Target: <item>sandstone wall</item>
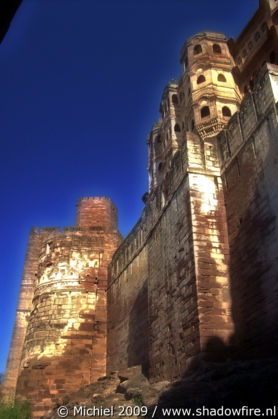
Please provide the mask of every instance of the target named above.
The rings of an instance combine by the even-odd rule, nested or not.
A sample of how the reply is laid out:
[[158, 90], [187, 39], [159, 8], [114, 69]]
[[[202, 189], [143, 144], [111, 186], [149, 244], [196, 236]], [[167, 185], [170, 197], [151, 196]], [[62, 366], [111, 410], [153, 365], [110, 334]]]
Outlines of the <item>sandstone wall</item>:
[[278, 266], [277, 259], [278, 237], [277, 222], [278, 200], [278, 139], [277, 118], [278, 84], [278, 66], [267, 65], [263, 69], [258, 83], [252, 95], [248, 95], [243, 101], [240, 112], [231, 119], [227, 133], [223, 133], [218, 137], [222, 159], [222, 178], [225, 185], [225, 196], [231, 256], [230, 265], [233, 319], [235, 324], [235, 341], [241, 352], [246, 351], [255, 355], [262, 354], [268, 354], [277, 349], [277, 328], [278, 320], [277, 297], [278, 292], [277, 279]]
[[192, 360], [199, 356], [201, 352], [219, 352], [219, 340], [228, 341], [233, 331], [228, 269], [228, 240], [224, 199], [215, 137], [204, 143], [197, 135], [188, 132], [185, 140], [172, 160], [172, 166], [166, 175], [165, 181], [150, 195], [140, 220], [122, 244], [113, 257], [108, 288], [108, 371], [134, 365], [142, 362], [148, 375], [154, 380], [166, 378], [172, 380], [182, 376]]
[[[121, 237], [117, 230], [117, 210], [108, 198], [83, 198], [79, 203], [79, 216], [82, 226], [66, 227], [61, 231], [57, 228], [47, 228], [37, 229], [35, 237], [31, 236], [31, 249], [36, 243], [36, 254], [32, 253], [33, 260], [36, 272], [28, 270], [26, 274], [33, 290], [28, 299], [29, 315], [25, 338], [20, 347], [11, 346], [11, 354], [16, 353], [19, 368], [14, 374], [8, 367], [5, 380], [13, 380], [13, 385], [16, 389], [16, 398], [21, 399], [28, 399], [32, 404], [33, 417], [44, 417], [54, 404], [59, 402], [64, 394], [94, 381], [106, 374], [106, 338], [107, 334], [106, 295], [108, 266], [112, 256], [121, 241]], [[16, 334], [19, 326], [17, 322], [15, 328]], [[28, 265], [31, 257], [27, 255]], [[100, 225], [103, 216], [103, 227]], [[22, 289], [26, 285], [22, 282]]]
[[109, 198], [105, 197], [89, 197], [87, 198], [82, 198], [78, 201], [77, 205], [77, 209], [76, 226], [85, 227], [91, 226], [93, 225], [102, 227], [105, 231], [118, 230], [118, 211], [116, 207]]

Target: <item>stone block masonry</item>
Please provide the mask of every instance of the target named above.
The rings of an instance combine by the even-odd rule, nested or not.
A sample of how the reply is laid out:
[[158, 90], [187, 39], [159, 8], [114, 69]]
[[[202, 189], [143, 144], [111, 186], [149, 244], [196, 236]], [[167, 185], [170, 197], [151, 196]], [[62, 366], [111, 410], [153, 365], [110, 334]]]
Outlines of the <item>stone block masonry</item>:
[[58, 402], [64, 394], [96, 380], [106, 374], [106, 294], [108, 265], [114, 252], [121, 242], [121, 237], [117, 229], [117, 209], [107, 197], [81, 198], [78, 204], [77, 227], [65, 227], [62, 232], [57, 228], [44, 228], [31, 231], [29, 248], [27, 253], [14, 332], [5, 379], [5, 387], [13, 393], [16, 389], [16, 398], [28, 399], [32, 403], [33, 417], [44, 417], [54, 404]]
[[264, 357], [277, 354], [278, 340], [277, 276], [278, 272], [278, 227], [277, 223], [278, 203], [278, 66], [266, 62], [278, 62], [277, 35], [278, 6], [269, 0], [261, 0], [259, 9], [236, 41], [228, 40], [224, 34], [209, 31], [201, 32], [188, 39], [180, 53], [183, 72], [179, 82], [172, 80], [164, 89], [160, 106], [161, 117], [153, 127], [147, 139], [148, 149], [149, 192], [143, 196], [145, 205], [141, 217], [130, 233], [123, 241], [117, 229], [117, 210], [110, 199], [102, 197], [82, 198], [78, 203], [76, 227], [32, 229], [30, 235], [4, 388], [7, 396], [30, 399], [34, 418], [45, 418], [53, 405], [61, 400], [64, 395], [96, 380], [107, 373], [140, 364], [151, 381], [176, 380], [184, 377], [192, 363], [207, 360], [218, 361], [236, 358]]
[[109, 371], [125, 368], [140, 363], [151, 380], [176, 379], [182, 376], [193, 360], [199, 357], [201, 353], [215, 357], [219, 350], [218, 339], [227, 343], [233, 332], [229, 283], [228, 262], [228, 240], [224, 199], [215, 139], [209, 139], [203, 148], [202, 142], [197, 135], [188, 132], [186, 140], [174, 157], [172, 168], [166, 179], [167, 188], [163, 184], [150, 195], [142, 216], [138, 223], [113, 256], [108, 287], [108, 336], [107, 367]]
[[277, 337], [278, 313], [277, 305], [278, 291], [277, 279], [278, 265], [277, 259], [278, 235], [277, 215], [278, 209], [278, 142], [277, 108], [278, 98], [278, 66], [268, 64], [262, 69], [260, 78], [252, 94], [246, 97], [242, 104], [240, 112], [231, 120], [227, 132], [219, 135], [219, 142], [222, 158], [222, 175], [227, 215], [230, 249], [230, 265], [233, 319], [235, 324], [235, 341], [241, 349], [253, 356], [263, 355], [268, 356], [277, 351], [278, 342]]
[[238, 113], [231, 118], [226, 131], [203, 140], [196, 134], [188, 131], [173, 158], [171, 166], [161, 183], [154, 188], [149, 195], [141, 218], [113, 256], [108, 283], [108, 334], [107, 371], [117, 370], [141, 363], [146, 373], [152, 381], [179, 379], [185, 374], [191, 362], [200, 358], [221, 360], [233, 356], [256, 356], [271, 355], [276, 349], [278, 317], [277, 304], [277, 223], [278, 199], [276, 183], [278, 151], [277, 138], [278, 66], [266, 65], [263, 70], [253, 93], [246, 96]]

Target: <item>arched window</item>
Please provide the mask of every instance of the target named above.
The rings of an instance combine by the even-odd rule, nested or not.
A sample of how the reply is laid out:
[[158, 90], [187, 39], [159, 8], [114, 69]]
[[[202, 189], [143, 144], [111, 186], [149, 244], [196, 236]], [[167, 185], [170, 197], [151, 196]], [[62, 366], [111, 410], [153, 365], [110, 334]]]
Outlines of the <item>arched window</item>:
[[231, 117], [231, 113], [230, 109], [226, 106], [225, 105], [222, 109], [222, 113], [223, 117]]
[[222, 50], [221, 52], [221, 48], [218, 44], [214, 44], [213, 47], [213, 52], [216, 54], [221, 54]]
[[200, 84], [206, 81], [205, 77], [203, 76], [205, 75], [200, 75], [197, 80], [197, 84]]
[[196, 45], [195, 44], [194, 51], [194, 55], [198, 55], [198, 54], [202, 53], [202, 48], [200, 44]]
[[175, 124], [174, 128], [175, 132], [181, 132], [181, 130], [179, 124]]
[[222, 82], [226, 82], [226, 79], [224, 75], [223, 74], [219, 74], [218, 77], [218, 81]]
[[163, 168], [163, 164], [161, 161], [158, 166], [159, 173], [160, 172], [161, 172]]
[[208, 106], [205, 106], [201, 108], [201, 118], [204, 118], [210, 116], [210, 110]]
[[178, 97], [175, 93], [172, 97], [172, 103], [175, 105], [179, 104], [178, 103]]
[[193, 131], [195, 127], [195, 124], [193, 119], [192, 118], [191, 127], [192, 132]]
[[162, 140], [160, 135], [157, 135], [154, 140], [154, 151], [156, 156], [159, 156], [157, 155], [161, 154], [162, 148]]

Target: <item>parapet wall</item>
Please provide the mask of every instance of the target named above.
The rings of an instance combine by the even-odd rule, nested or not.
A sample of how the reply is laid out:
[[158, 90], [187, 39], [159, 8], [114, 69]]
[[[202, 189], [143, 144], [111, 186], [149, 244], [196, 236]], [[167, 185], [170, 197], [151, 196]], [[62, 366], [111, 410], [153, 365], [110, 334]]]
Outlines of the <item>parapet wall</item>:
[[276, 350], [277, 346], [277, 334], [276, 329], [278, 322], [277, 297], [278, 296], [277, 279], [278, 266], [277, 259], [278, 237], [277, 215], [278, 209], [278, 135], [277, 118], [278, 86], [278, 66], [268, 64], [263, 69], [253, 93], [245, 97], [239, 113], [234, 115], [230, 120], [228, 132], [219, 134], [219, 141], [223, 182], [225, 186], [224, 191], [227, 212], [230, 252], [230, 268], [233, 318], [235, 325], [235, 342], [241, 351], [247, 351], [256, 355], [263, 354], [267, 355]]
[[229, 122], [227, 131], [222, 131], [218, 136], [218, 142], [221, 160], [221, 167], [222, 171], [229, 166], [231, 162], [235, 157], [243, 146], [251, 139], [254, 132], [256, 132], [261, 122], [266, 118], [270, 108], [276, 104], [278, 100], [278, 86], [277, 76], [278, 66], [267, 63], [261, 71], [260, 77], [256, 85], [252, 94], [246, 95], [241, 104], [240, 111], [233, 115]]

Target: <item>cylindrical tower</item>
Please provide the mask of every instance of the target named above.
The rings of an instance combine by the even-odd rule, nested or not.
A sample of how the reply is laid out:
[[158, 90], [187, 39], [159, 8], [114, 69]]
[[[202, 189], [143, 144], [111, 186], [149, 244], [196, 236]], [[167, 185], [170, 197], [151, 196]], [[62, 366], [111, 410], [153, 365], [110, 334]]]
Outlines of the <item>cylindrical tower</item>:
[[[227, 44], [227, 39], [224, 34], [208, 31], [199, 33], [188, 39], [183, 48], [181, 55], [181, 62], [183, 65], [183, 72], [181, 88], [185, 95], [189, 96], [189, 108], [194, 110], [191, 115], [190, 130], [194, 131], [196, 129], [197, 133], [204, 139], [215, 135], [227, 127], [227, 124], [230, 118], [239, 108], [241, 97], [238, 87], [234, 80], [232, 72], [234, 65], [234, 61]], [[189, 115], [185, 111], [187, 120]]]
[[64, 394], [95, 381], [106, 373], [106, 300], [107, 270], [113, 253], [119, 245], [121, 237], [117, 230], [117, 211], [113, 203], [107, 198], [87, 198], [79, 200], [78, 227], [65, 227], [62, 232], [57, 228], [43, 228], [40, 232], [41, 243], [38, 259], [38, 271], [34, 281], [34, 295], [22, 355], [16, 393], [17, 399], [26, 398], [33, 404], [33, 418], [43, 418], [56, 402], [58, 404]]

